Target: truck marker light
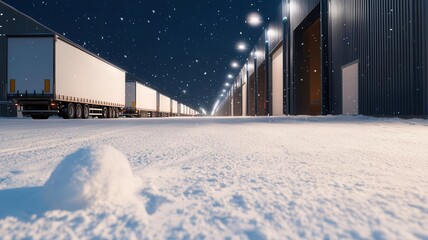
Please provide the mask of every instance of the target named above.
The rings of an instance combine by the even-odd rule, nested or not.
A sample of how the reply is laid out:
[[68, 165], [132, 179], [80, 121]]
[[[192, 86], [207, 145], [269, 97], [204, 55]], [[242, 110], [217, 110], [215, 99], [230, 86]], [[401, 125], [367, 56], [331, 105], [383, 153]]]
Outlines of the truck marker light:
[[16, 91], [15, 79], [11, 79], [10, 82], [10, 92], [13, 93]]
[[44, 91], [45, 93], [49, 93], [50, 91], [50, 80], [49, 79], [45, 79], [44, 82]]

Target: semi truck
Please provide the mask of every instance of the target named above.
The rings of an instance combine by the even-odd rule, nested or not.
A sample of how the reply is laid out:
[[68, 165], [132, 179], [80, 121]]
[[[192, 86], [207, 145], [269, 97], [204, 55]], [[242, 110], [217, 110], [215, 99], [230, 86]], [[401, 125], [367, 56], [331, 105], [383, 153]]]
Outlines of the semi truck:
[[123, 115], [127, 117], [154, 117], [157, 111], [158, 102], [157, 91], [151, 88], [146, 86], [139, 82], [135, 81], [127, 81], [126, 84], [126, 104]]
[[98, 56], [84, 49], [59, 35], [54, 34], [50, 35], [7, 35], [8, 54], [7, 71], [7, 91], [8, 99], [15, 101], [19, 112], [24, 116], [30, 116], [35, 119], [45, 119], [55, 115], [68, 119], [96, 117], [103, 118], [117, 118], [125, 106], [125, 71], [109, 63]]

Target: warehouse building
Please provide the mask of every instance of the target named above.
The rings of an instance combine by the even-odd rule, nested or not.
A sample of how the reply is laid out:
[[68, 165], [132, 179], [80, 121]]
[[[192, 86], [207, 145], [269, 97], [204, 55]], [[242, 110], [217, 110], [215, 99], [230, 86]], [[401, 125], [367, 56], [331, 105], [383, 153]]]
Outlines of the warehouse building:
[[[277, 15], [268, 26], [249, 57], [248, 61], [239, 74], [248, 72], [247, 78], [242, 81], [241, 90], [235, 88], [227, 95], [233, 98], [241, 94], [243, 102], [248, 101], [247, 107], [241, 106], [243, 115], [312, 115], [341, 114], [356, 115], [414, 117], [428, 117], [428, 75], [427, 71], [428, 47], [428, 2], [424, 0], [403, 1], [399, 0], [381, 0], [377, 1], [365, 0], [283, 0], [277, 11]], [[218, 115], [231, 115], [226, 103], [231, 101], [224, 98], [218, 110]]]

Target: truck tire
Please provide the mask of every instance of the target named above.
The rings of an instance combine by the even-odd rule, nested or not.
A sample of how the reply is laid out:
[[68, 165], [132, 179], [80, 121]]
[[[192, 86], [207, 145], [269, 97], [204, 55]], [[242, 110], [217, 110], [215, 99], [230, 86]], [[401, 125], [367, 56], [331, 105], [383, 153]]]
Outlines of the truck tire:
[[76, 104], [75, 109], [75, 118], [79, 119], [82, 118], [82, 110], [83, 112], [82, 105], [80, 104]]
[[83, 119], [88, 119], [89, 117], [89, 107], [88, 105], [84, 105], [83, 107], [82, 116]]
[[114, 109], [115, 114], [115, 118], [119, 118], [119, 109], [117, 108]]
[[108, 118], [113, 118], [114, 117], [113, 112], [113, 108], [109, 107], [108, 110]]
[[108, 116], [108, 111], [107, 107], [103, 107], [102, 109], [102, 113], [101, 118], [107, 118]]
[[75, 116], [75, 107], [73, 103], [69, 103], [67, 106], [67, 110], [64, 116], [65, 119], [73, 119]]

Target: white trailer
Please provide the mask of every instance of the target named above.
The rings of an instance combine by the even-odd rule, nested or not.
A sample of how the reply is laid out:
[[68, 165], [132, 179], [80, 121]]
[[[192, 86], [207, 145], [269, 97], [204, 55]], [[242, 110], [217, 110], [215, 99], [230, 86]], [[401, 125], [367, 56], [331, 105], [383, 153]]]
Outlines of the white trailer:
[[181, 103], [179, 105], [179, 112], [180, 116], [186, 115], [185, 114], [185, 105]]
[[24, 116], [30, 116], [37, 119], [44, 119], [55, 114], [68, 119], [75, 118], [88, 118], [93, 115], [103, 118], [116, 118], [125, 105], [125, 71], [111, 64], [65, 39], [56, 35], [26, 35], [24, 36], [8, 36], [8, 61], [7, 65], [8, 85], [8, 99], [15, 100]]
[[176, 116], [179, 114], [179, 108], [178, 110], [179, 105], [177, 101], [173, 100], [172, 101], [172, 113], [175, 117]]
[[164, 116], [162, 117], [169, 116], [171, 113], [171, 99], [165, 95], [159, 94], [159, 112], [160, 116]]
[[136, 81], [126, 82], [126, 105], [124, 111], [124, 116], [147, 117], [153, 117], [155, 112], [157, 111], [157, 94], [156, 90], [150, 88]]

